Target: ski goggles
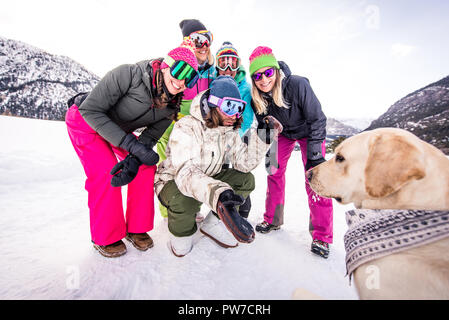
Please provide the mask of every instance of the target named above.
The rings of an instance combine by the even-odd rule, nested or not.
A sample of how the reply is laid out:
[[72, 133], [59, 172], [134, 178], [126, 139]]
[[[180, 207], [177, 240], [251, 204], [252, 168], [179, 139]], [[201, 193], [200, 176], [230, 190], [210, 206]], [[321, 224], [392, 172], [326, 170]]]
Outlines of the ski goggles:
[[274, 74], [274, 67], [268, 69], [263, 72], [255, 73], [252, 75], [252, 79], [255, 81], [259, 81], [261, 80], [263, 75], [264, 75], [268, 78], [272, 77]]
[[245, 109], [246, 103], [244, 100], [228, 97], [221, 98], [211, 95], [210, 95], [208, 99], [208, 102], [220, 108], [221, 111], [228, 116], [232, 116], [236, 115], [238, 119], [239, 118], [240, 118], [242, 114]]
[[206, 30], [201, 30], [203, 31], [197, 31], [189, 35], [190, 40], [194, 43], [196, 48], [201, 48], [205, 46], [210, 47], [211, 44], [213, 40], [213, 36], [211, 32]]
[[163, 60], [170, 68], [170, 75], [179, 80], [185, 80], [185, 86], [190, 89], [194, 87], [197, 82], [199, 78], [198, 72], [191, 66], [186, 62], [182, 60], [174, 60], [172, 57], [168, 56]]
[[228, 68], [232, 71], [237, 71], [239, 68], [240, 63], [239, 58], [233, 55], [234, 56], [227, 55], [223, 55], [218, 58], [217, 64], [217, 68], [222, 71], [226, 71]]

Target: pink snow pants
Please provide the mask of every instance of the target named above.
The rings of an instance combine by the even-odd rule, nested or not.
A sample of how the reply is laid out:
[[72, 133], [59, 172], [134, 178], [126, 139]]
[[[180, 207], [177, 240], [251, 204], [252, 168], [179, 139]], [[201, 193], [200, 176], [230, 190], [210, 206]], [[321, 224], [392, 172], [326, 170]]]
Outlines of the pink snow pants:
[[[303, 165], [305, 167], [307, 160], [307, 139], [291, 140], [279, 134], [277, 157], [279, 168], [271, 175], [267, 175], [267, 192], [264, 219], [268, 223], [276, 225], [282, 225], [284, 218], [285, 188], [285, 175], [287, 164], [296, 143], [300, 144]], [[308, 197], [308, 201], [310, 212], [309, 229], [313, 239], [317, 239], [328, 243], [332, 243], [333, 237], [333, 211], [332, 200], [327, 198], [323, 198], [317, 195], [310, 187], [307, 179], [305, 177], [305, 186]], [[323, 142], [322, 147], [323, 157], [325, 154], [325, 142]], [[295, 179], [295, 177], [290, 178]]]
[[128, 185], [126, 219], [124, 214], [121, 187], [111, 187], [111, 176], [110, 171], [117, 162], [117, 157], [121, 162], [127, 155], [127, 151], [112, 145], [103, 138], [87, 124], [79, 112], [77, 106], [73, 105], [66, 113], [66, 123], [70, 139], [83, 166], [87, 177], [85, 187], [88, 193], [88, 205], [90, 212], [90, 226], [92, 241], [99, 245], [108, 245], [123, 239], [127, 233], [144, 233], [153, 229], [154, 211], [154, 178], [156, 166], [141, 165], [135, 179]]

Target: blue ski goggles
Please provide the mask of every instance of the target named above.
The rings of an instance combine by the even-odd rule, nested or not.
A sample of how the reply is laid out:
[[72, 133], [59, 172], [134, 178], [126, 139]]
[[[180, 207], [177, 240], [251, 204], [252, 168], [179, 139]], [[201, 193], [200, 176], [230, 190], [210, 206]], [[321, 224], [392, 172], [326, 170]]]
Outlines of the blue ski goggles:
[[221, 98], [211, 95], [210, 95], [208, 99], [208, 102], [220, 108], [221, 111], [228, 116], [232, 116], [236, 115], [238, 117], [236, 118], [240, 118], [245, 109], [246, 103], [244, 100], [228, 97]]

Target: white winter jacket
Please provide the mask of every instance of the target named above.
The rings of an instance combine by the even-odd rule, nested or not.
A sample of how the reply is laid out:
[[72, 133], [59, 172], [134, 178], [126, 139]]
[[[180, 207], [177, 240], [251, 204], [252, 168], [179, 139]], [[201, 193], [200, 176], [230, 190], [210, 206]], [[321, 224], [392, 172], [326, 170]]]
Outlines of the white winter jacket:
[[[162, 162], [158, 167], [155, 178], [155, 191], [158, 196], [167, 181], [174, 180], [181, 193], [208, 205], [211, 210], [216, 210], [219, 195], [224, 191], [231, 188], [227, 183], [211, 178], [220, 172], [224, 163], [231, 163], [234, 169], [245, 173], [254, 170], [263, 159], [270, 146], [260, 139], [257, 134], [256, 129], [252, 128], [249, 131], [249, 141], [248, 146], [242, 141], [237, 130], [227, 126], [221, 126], [211, 129], [207, 127], [201, 111], [200, 102], [207, 89], [196, 96], [192, 102], [190, 110], [190, 114], [177, 121], [170, 136], [166, 150], [167, 159]], [[277, 131], [275, 136], [283, 130], [281, 124]]]

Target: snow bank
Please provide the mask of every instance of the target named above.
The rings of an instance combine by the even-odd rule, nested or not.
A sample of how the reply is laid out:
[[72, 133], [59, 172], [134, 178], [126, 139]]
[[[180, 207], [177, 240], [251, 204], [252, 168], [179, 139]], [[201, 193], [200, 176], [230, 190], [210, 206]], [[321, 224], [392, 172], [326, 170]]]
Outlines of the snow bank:
[[[250, 245], [240, 244], [236, 249], [224, 249], [198, 233], [192, 253], [180, 259], [173, 256], [167, 248], [168, 232], [166, 222], [156, 211], [154, 230], [150, 232], [156, 246], [146, 252], [139, 252], [127, 242], [128, 252], [125, 256], [108, 260], [95, 252], [90, 241], [87, 193], [84, 189], [84, 171], [70, 143], [64, 123], [48, 121], [0, 116], [0, 199], [1, 207], [0, 224], [2, 228], [0, 239], [1, 264], [0, 269], [0, 299], [274, 299], [289, 299], [296, 288], [301, 287], [327, 299], [357, 299], [354, 286], [350, 286], [345, 272], [343, 236], [346, 230], [344, 212], [353, 206], [342, 206], [334, 201], [334, 243], [327, 261], [310, 253], [311, 238], [308, 232], [309, 214], [299, 151], [294, 151], [287, 170], [287, 185], [285, 223], [280, 230], [264, 235], [257, 233], [255, 241]], [[266, 174], [262, 164], [254, 171], [257, 186], [252, 196], [253, 205], [249, 218], [253, 225], [262, 220], [266, 188]], [[203, 206], [203, 213], [207, 214], [207, 208]]]

